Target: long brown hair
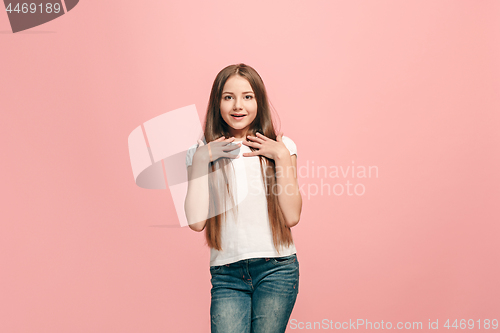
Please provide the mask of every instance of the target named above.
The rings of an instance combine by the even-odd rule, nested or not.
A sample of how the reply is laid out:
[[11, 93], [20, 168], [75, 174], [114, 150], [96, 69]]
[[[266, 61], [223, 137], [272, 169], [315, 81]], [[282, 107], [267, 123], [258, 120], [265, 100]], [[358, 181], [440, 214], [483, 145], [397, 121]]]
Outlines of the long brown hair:
[[[211, 91], [204, 127], [204, 134], [206, 142], [210, 142], [222, 136], [231, 137], [229, 127], [222, 117], [220, 109], [221, 98], [224, 86], [227, 80], [234, 75], [238, 75], [246, 79], [250, 84], [255, 94], [257, 105], [257, 114], [250, 126], [247, 134], [254, 136], [258, 132], [271, 139], [276, 140], [277, 135], [273, 123], [270, 106], [265, 86], [259, 74], [250, 66], [241, 63], [225, 67], [219, 72], [214, 81]], [[226, 209], [221, 209], [222, 214], [213, 214], [219, 207], [226, 206], [225, 197], [221, 195], [223, 186], [234, 205], [234, 202], [230, 188], [230, 179], [225, 171], [227, 165], [232, 164], [229, 158], [220, 158], [208, 165], [211, 170], [209, 174], [210, 204], [210, 217], [207, 221], [205, 235], [208, 246], [217, 250], [222, 250], [221, 243], [221, 225]], [[269, 220], [273, 236], [273, 243], [279, 254], [279, 247], [294, 244], [290, 228], [286, 225], [277, 196], [273, 190], [277, 186], [275, 161], [259, 154], [261, 171], [266, 193]], [[224, 180], [225, 186], [221, 184], [221, 179], [216, 179], [216, 169]], [[257, 148], [250, 147], [253, 152]]]

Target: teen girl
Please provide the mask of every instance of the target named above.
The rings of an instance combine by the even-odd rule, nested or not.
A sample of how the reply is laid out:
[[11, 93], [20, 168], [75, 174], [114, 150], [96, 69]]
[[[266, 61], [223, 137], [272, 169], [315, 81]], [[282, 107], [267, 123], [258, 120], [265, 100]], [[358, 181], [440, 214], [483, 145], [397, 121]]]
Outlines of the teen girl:
[[230, 65], [219, 72], [212, 86], [204, 127], [204, 142], [200, 140], [188, 150], [186, 161], [189, 181], [185, 205], [186, 216], [191, 229], [200, 232], [204, 229], [210, 252], [211, 294], [211, 333], [275, 333], [284, 332], [296, 300], [299, 286], [299, 266], [290, 228], [299, 222], [302, 203], [296, 176], [297, 149], [293, 141], [281, 133], [277, 135], [272, 121], [266, 89], [260, 76], [253, 68], [244, 64]]

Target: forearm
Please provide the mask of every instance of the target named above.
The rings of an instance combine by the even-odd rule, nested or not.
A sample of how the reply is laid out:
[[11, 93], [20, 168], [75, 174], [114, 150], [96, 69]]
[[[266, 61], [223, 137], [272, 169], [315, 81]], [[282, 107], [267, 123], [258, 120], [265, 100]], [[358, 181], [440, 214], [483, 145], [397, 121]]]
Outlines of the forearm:
[[278, 195], [278, 200], [285, 219], [286, 224], [291, 228], [299, 222], [302, 205], [302, 200], [295, 174], [294, 166], [293, 166], [290, 154], [281, 154], [275, 158], [277, 186], [277, 189], [273, 191]]
[[188, 183], [188, 189], [184, 206], [187, 220], [190, 228], [196, 231], [201, 231], [204, 229], [206, 221], [208, 217], [209, 209], [209, 196], [208, 173], [208, 162], [204, 159], [195, 157], [193, 160], [191, 178]]

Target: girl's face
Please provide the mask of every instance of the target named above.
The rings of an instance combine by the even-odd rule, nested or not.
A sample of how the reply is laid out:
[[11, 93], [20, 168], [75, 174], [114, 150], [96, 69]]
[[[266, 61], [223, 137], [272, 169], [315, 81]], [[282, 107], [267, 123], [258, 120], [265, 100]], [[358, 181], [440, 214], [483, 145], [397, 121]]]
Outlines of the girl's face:
[[232, 137], [245, 139], [247, 131], [257, 115], [257, 102], [253, 91], [249, 82], [243, 77], [239, 75], [233, 75], [226, 82], [223, 89], [220, 105], [221, 115], [225, 122], [229, 125]]

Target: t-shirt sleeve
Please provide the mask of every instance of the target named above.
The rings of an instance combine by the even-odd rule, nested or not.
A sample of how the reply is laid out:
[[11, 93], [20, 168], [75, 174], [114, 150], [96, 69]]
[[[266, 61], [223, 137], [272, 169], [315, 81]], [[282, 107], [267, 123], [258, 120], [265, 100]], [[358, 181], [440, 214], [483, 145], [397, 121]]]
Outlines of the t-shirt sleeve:
[[296, 145], [293, 140], [286, 136], [283, 136], [282, 139], [283, 142], [290, 152], [290, 155], [294, 155], [294, 154], [298, 157], [297, 153], [297, 149]]
[[193, 157], [195, 153], [197, 148], [198, 148], [198, 144], [193, 144], [188, 150], [186, 154], [186, 168], [192, 165], [192, 163]]

